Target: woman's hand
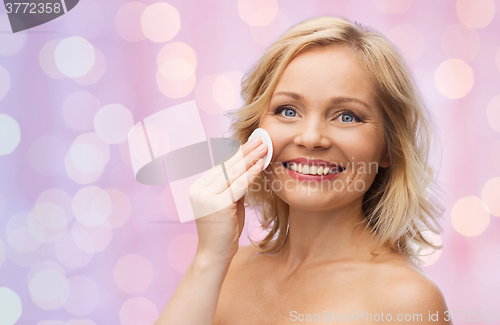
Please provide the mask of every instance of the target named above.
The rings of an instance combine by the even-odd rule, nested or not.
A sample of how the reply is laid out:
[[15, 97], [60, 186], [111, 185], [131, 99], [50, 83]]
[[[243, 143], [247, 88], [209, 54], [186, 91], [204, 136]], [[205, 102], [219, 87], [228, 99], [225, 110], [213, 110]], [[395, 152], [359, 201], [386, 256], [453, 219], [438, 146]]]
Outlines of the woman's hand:
[[213, 262], [220, 262], [229, 264], [238, 250], [239, 238], [243, 230], [245, 218], [245, 210], [244, 203], [246, 191], [262, 170], [264, 164], [261, 158], [267, 153], [267, 147], [259, 137], [243, 145], [242, 145], [236, 154], [224, 163], [214, 167], [199, 179], [193, 183], [189, 191], [189, 196], [195, 216], [198, 235], [197, 257]]

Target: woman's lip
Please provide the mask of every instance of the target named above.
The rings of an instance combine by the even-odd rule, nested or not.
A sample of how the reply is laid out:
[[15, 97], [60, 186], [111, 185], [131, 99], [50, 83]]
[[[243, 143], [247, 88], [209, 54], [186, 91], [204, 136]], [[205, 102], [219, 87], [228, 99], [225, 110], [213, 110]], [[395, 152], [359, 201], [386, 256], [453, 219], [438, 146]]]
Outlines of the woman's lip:
[[326, 161], [319, 159], [295, 158], [297, 159], [295, 159], [284, 162], [284, 164], [294, 162], [292, 163], [300, 164], [304, 163], [305, 164], [311, 165], [322, 166], [326, 167], [327, 166], [331, 168], [337, 168], [338, 166], [337, 164]]
[[283, 165], [286, 170], [291, 177], [300, 181], [312, 181], [319, 182], [328, 181], [333, 179], [337, 177], [342, 171], [339, 172], [334, 174], [320, 175], [322, 176], [312, 175], [308, 175], [296, 172], [285, 167], [287, 166]]

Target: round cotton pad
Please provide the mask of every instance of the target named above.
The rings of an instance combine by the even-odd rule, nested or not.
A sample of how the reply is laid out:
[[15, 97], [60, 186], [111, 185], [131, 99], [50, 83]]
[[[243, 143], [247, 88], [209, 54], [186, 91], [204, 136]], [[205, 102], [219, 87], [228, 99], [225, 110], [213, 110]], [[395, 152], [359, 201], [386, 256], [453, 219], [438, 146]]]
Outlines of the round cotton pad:
[[273, 147], [271, 138], [267, 131], [261, 128], [256, 128], [250, 136], [247, 142], [252, 140], [257, 137], [262, 139], [263, 143], [267, 146], [268, 150], [266, 154], [263, 158], [264, 162], [264, 168], [262, 169], [266, 169], [270, 163], [273, 153]]

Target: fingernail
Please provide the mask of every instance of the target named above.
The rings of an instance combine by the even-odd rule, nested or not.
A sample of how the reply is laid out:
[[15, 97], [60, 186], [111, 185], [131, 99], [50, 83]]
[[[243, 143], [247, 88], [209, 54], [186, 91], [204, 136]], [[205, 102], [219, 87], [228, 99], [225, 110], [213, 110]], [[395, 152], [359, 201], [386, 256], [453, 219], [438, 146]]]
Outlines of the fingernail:
[[253, 145], [258, 143], [259, 139], [258, 137], [253, 139], [248, 143], [251, 144]]

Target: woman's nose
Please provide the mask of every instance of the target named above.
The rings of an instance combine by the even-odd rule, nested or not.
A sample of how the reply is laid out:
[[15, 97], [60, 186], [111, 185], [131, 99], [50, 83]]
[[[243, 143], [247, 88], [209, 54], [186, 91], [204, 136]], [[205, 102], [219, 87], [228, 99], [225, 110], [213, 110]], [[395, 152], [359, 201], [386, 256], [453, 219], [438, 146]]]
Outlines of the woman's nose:
[[314, 119], [309, 119], [308, 121], [304, 121], [303, 125], [300, 126], [300, 128], [295, 137], [294, 142], [297, 145], [305, 148], [311, 150], [315, 149], [328, 148], [331, 146], [331, 141], [327, 133], [328, 129], [326, 124]]

